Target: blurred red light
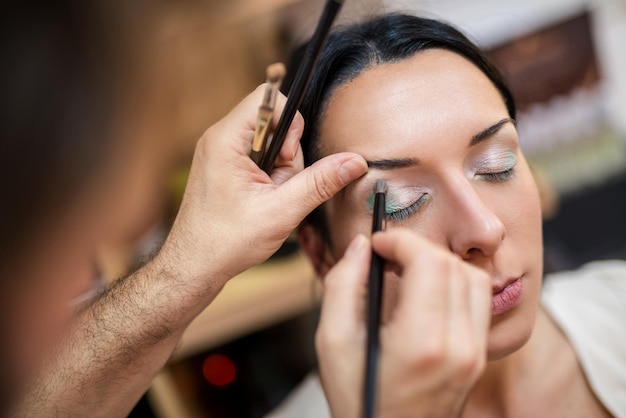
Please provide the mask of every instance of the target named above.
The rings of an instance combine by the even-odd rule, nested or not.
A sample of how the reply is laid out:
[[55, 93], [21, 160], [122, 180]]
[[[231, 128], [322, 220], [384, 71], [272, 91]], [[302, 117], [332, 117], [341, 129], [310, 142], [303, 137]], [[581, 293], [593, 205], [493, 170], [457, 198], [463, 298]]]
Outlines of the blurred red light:
[[236, 369], [232, 360], [224, 355], [216, 354], [208, 357], [204, 360], [202, 368], [203, 370], [203, 375], [209, 384], [216, 386], [226, 386], [233, 382], [236, 376]]

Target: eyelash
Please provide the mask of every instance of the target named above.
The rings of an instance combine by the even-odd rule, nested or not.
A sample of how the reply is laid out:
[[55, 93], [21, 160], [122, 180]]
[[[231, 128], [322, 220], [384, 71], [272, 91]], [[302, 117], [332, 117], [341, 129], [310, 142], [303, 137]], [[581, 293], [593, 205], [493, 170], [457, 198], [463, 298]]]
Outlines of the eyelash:
[[402, 209], [396, 210], [392, 212], [386, 213], [386, 218], [391, 221], [396, 222], [401, 222], [407, 219], [415, 213], [426, 201], [428, 195], [424, 194], [416, 201], [407, 207]]
[[492, 173], [483, 173], [479, 174], [481, 178], [494, 182], [503, 182], [508, 180], [514, 177], [515, 173], [514, 168], [516, 167], [512, 167], [504, 171]]

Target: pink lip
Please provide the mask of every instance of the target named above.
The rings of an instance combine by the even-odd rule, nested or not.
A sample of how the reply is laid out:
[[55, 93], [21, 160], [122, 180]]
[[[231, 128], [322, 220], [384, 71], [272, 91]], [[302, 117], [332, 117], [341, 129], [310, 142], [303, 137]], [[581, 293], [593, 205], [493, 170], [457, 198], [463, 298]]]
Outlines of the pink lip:
[[522, 278], [520, 277], [510, 281], [504, 286], [501, 288], [495, 288], [492, 297], [492, 315], [500, 315], [512, 309], [518, 305], [522, 298], [523, 289]]

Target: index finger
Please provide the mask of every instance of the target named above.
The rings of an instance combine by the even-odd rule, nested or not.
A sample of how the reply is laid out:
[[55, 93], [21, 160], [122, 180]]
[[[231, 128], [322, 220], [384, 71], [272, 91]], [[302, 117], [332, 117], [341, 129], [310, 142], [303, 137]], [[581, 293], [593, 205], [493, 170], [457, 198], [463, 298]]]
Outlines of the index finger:
[[401, 270], [401, 289], [396, 309], [399, 314], [393, 316], [395, 322], [400, 323], [411, 320], [410, 328], [421, 328], [423, 332], [429, 333], [430, 328], [441, 329], [446, 321], [449, 302], [449, 276], [452, 268], [453, 256], [429, 242], [412, 231], [401, 228], [395, 228], [383, 233], [376, 233], [373, 237], [373, 249], [384, 258], [399, 265]]

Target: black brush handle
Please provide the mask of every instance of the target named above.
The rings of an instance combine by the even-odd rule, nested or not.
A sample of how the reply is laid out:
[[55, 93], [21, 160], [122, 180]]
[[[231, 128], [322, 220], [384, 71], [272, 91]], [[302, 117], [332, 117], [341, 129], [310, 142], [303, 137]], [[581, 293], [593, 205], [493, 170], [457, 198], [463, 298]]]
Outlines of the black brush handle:
[[[379, 334], [381, 319], [381, 310], [383, 294], [384, 259], [372, 251], [368, 290], [367, 344], [363, 406], [363, 418], [374, 418], [376, 414], [377, 376], [378, 369], [379, 347]], [[385, 193], [376, 193], [373, 210], [374, 214], [373, 219], [372, 233], [380, 231], [384, 229], [386, 198]]]
[[322, 14], [315, 31], [297, 71], [294, 81], [289, 92], [287, 101], [278, 123], [268, 150], [262, 159], [260, 167], [269, 174], [273, 168], [290, 126], [297, 111], [300, 106], [309, 83], [312, 76], [315, 65], [336, 16], [341, 8], [343, 1], [333, 0], [328, 0]]

